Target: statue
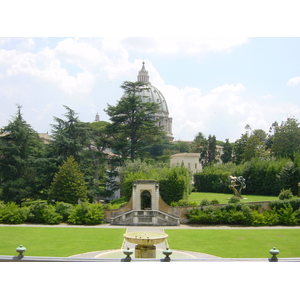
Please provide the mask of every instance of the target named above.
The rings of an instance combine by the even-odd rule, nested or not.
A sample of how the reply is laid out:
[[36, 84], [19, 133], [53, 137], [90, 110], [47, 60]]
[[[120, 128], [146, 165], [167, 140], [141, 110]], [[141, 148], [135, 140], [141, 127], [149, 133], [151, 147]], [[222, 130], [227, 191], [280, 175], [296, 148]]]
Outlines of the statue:
[[246, 188], [246, 184], [245, 182], [246, 180], [241, 176], [236, 177], [229, 175], [230, 183], [229, 188], [233, 190], [234, 194], [241, 199], [245, 199], [241, 196], [241, 191]]

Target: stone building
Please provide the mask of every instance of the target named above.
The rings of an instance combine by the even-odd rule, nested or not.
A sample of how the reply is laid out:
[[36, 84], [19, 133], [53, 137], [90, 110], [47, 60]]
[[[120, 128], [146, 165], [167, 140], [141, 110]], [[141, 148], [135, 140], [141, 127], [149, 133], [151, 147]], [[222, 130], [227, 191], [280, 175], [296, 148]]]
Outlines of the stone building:
[[172, 127], [172, 118], [169, 117], [169, 113], [167, 103], [165, 98], [161, 92], [154, 86], [150, 83], [148, 72], [145, 67], [144, 61], [142, 67], [137, 76], [137, 80], [146, 84], [145, 86], [146, 88], [139, 94], [143, 102], [151, 102], [159, 104], [159, 108], [155, 116], [156, 121], [157, 119], [157, 125], [162, 127], [165, 132], [167, 137], [171, 141], [173, 140]]

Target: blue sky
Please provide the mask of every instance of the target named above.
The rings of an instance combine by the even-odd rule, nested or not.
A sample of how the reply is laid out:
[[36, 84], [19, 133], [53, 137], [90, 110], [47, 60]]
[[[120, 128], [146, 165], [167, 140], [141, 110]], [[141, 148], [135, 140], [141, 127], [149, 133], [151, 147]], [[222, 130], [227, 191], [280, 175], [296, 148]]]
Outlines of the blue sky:
[[79, 119], [86, 122], [92, 122], [98, 112], [101, 120], [109, 121], [104, 111], [108, 104], [115, 105], [122, 94], [120, 86], [125, 80], [136, 81], [138, 72], [141, 68], [143, 59], [150, 76], [150, 82], [163, 93], [167, 101], [170, 115], [173, 119], [173, 134], [176, 140], [193, 140], [198, 132], [215, 135], [218, 140], [229, 138], [232, 143], [243, 134], [248, 123], [252, 129], [263, 129], [267, 132], [274, 121], [283, 122], [289, 117], [300, 118], [300, 37], [217, 38], [195, 37], [175, 38], [149, 37], [141, 38], [76, 38], [72, 37], [48, 38], [12, 38], [6, 37], [0, 39], [0, 127], [5, 126], [15, 113], [17, 103], [21, 105], [24, 118], [38, 132], [50, 132], [54, 116], [61, 117], [66, 112], [62, 105], [67, 105], [78, 113]]

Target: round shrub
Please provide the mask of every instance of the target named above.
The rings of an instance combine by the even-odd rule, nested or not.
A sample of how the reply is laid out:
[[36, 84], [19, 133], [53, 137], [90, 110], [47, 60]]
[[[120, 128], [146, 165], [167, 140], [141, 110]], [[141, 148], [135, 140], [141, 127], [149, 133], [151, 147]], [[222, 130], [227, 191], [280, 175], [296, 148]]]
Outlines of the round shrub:
[[211, 205], [215, 205], [220, 203], [219, 202], [217, 199], [213, 199], [210, 203]]
[[293, 198], [293, 193], [292, 195], [291, 189], [285, 189], [287, 190], [282, 189], [278, 197], [281, 200], [288, 200]]
[[48, 206], [46, 203], [42, 202], [38, 202], [36, 203], [31, 205], [29, 209], [28, 220], [28, 222], [35, 223], [43, 223], [45, 222], [43, 212]]
[[240, 198], [236, 196], [232, 196], [229, 200], [228, 203], [239, 203], [240, 202]]
[[203, 199], [200, 204], [201, 206], [205, 206], [210, 205], [210, 204], [209, 200], [205, 199]]

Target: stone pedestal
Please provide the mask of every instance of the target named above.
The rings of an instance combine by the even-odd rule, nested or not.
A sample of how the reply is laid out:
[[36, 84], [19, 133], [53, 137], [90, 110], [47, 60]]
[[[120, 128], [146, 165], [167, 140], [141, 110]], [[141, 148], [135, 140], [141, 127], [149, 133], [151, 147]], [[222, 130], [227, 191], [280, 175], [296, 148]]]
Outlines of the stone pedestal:
[[135, 248], [135, 258], [156, 258], [156, 247], [153, 245], [146, 246], [142, 245], [137, 245]]

